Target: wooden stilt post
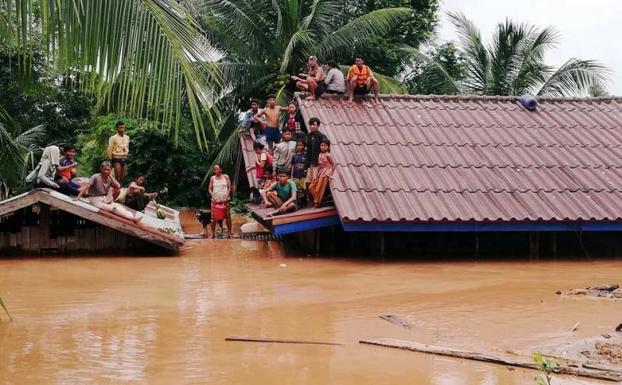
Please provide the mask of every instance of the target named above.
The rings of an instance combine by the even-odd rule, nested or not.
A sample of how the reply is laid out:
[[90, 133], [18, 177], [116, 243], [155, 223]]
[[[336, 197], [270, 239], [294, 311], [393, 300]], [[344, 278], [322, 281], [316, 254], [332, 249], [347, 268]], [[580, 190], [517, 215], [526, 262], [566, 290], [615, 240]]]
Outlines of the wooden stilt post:
[[530, 233], [529, 234], [529, 254], [530, 258], [533, 258], [538, 259], [540, 256], [540, 233], [536, 232], [532, 232]]
[[331, 243], [330, 248], [331, 252], [331, 256], [334, 256], [335, 254], [335, 243], [336, 239], [335, 230], [335, 226], [332, 226], [331, 229]]
[[320, 231], [321, 230], [318, 229], [314, 230], [314, 250], [315, 256], [319, 256], [320, 254]]
[[385, 256], [385, 232], [381, 232], [380, 235], [380, 255], [383, 259]]
[[558, 251], [557, 237], [557, 233], [553, 232], [552, 234], [551, 232], [551, 253], [553, 257], [557, 257]]
[[48, 249], [50, 246], [50, 209], [48, 205], [44, 204], [40, 204], [39, 219], [39, 246], [40, 250], [44, 249]]
[[474, 236], [474, 255], [475, 257], [479, 257], [480, 255], [480, 242], [479, 233], [476, 232]]

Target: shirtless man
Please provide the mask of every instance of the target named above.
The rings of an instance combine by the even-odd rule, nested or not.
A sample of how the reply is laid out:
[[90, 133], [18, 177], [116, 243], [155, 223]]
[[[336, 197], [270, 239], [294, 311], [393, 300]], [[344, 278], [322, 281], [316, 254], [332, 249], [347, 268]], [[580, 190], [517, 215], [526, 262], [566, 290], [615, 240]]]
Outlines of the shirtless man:
[[279, 127], [280, 112], [287, 109], [276, 104], [276, 97], [273, 95], [269, 95], [267, 99], [267, 104], [265, 108], [260, 110], [255, 114], [254, 119], [258, 120], [265, 116], [266, 124], [265, 131], [264, 131], [267, 144], [270, 152], [272, 152], [275, 143], [279, 142], [281, 138]]
[[299, 74], [299, 76], [293, 76], [290, 78], [296, 82], [296, 89], [303, 91], [308, 91], [309, 95], [305, 98], [308, 100], [314, 100], [324, 92], [324, 83], [325, 75], [324, 71], [318, 62], [318, 59], [314, 56], [310, 56], [308, 60], [308, 74]]

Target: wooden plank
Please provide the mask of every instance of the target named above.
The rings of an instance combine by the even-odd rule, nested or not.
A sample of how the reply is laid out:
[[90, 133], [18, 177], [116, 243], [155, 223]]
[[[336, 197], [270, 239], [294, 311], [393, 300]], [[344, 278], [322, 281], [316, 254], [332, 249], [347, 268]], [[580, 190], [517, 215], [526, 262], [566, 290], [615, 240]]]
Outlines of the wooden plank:
[[[469, 351], [460, 349], [423, 344], [413, 341], [408, 341], [396, 339], [382, 338], [375, 338], [377, 339], [362, 340], [358, 343], [408, 350], [423, 353], [473, 360], [504, 365], [538, 370], [538, 366], [533, 362], [532, 358], [518, 355], [505, 355], [494, 353]], [[578, 363], [567, 363], [560, 363], [559, 374], [565, 374], [612, 381], [622, 381], [622, 372], [614, 372], [606, 370], [591, 369], [582, 366]]]
[[29, 206], [37, 202], [40, 194], [40, 190], [34, 190], [27, 193], [11, 198], [11, 199], [0, 202], [0, 216], [4, 216], [18, 210]]
[[39, 243], [40, 249], [45, 249], [50, 247], [50, 206], [43, 204], [45, 205], [40, 205], [39, 216]]
[[296, 344], [328, 345], [335, 346], [339, 346], [342, 345], [338, 343], [315, 341], [299, 340], [281, 339], [267, 338], [245, 337], [228, 337], [224, 339], [227, 341], [251, 342], [270, 343]]
[[333, 209], [333, 210], [318, 212], [303, 213], [297, 216], [290, 216], [286, 217], [282, 216], [277, 216], [273, 217], [272, 225], [279, 225], [298, 222], [315, 219], [333, 216], [337, 216], [337, 211]]

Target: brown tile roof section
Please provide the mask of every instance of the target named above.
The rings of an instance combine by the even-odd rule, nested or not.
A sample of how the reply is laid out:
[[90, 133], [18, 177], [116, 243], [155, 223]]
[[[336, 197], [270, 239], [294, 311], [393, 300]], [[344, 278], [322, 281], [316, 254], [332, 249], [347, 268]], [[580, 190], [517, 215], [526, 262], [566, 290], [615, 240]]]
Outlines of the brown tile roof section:
[[528, 111], [513, 97], [419, 96], [384, 96], [381, 105], [371, 107], [356, 103], [353, 107], [340, 99], [321, 99], [317, 101], [300, 101], [305, 119], [315, 116], [322, 121], [321, 129], [332, 141], [332, 153], [337, 165], [330, 189], [343, 222], [513, 221], [622, 221], [622, 98], [578, 99], [540, 98], [537, 111]]
[[[243, 133], [238, 133], [240, 141], [242, 154], [245, 166], [247, 170], [255, 165], [257, 158], [253, 148], [253, 141], [249, 134]], [[250, 188], [258, 188], [258, 182], [256, 176], [256, 171], [254, 168], [246, 172]]]

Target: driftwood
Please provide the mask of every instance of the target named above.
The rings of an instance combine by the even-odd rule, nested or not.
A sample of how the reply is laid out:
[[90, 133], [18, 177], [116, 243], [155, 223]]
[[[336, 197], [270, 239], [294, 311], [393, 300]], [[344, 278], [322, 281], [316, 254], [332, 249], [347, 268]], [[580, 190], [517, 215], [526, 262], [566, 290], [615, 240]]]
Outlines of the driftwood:
[[[538, 370], [538, 367], [530, 357], [515, 355], [506, 355], [484, 352], [474, 352], [460, 349], [428, 345], [412, 341], [384, 338], [376, 338], [378, 339], [363, 340], [359, 341], [360, 343], [401, 349], [444, 356], [461, 358], [504, 365]], [[622, 381], [622, 372], [605, 369], [597, 369], [593, 367], [589, 368], [581, 365], [581, 364], [565, 363], [560, 363], [560, 367], [558, 373], [592, 378], [613, 381]]]
[[224, 339], [227, 341], [253, 342], [266, 343], [272, 343], [295, 344], [301, 344], [324, 345], [339, 346], [343, 344], [336, 343], [316, 341], [295, 340], [281, 339], [266, 338], [244, 337], [228, 337]]
[[414, 326], [412, 322], [405, 318], [398, 315], [392, 314], [383, 314], [378, 317], [384, 320], [404, 328], [411, 330]]

